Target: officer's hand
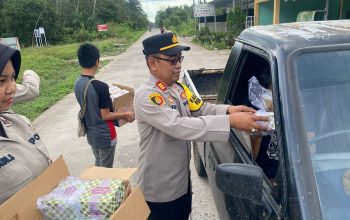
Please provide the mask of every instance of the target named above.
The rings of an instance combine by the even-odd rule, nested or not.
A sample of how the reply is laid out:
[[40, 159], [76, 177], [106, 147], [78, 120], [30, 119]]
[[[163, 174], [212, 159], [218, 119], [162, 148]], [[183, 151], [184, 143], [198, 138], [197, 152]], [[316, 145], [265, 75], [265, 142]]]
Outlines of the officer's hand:
[[126, 116], [125, 114], [125, 120], [126, 120], [130, 123], [134, 121], [135, 120], [135, 116], [133, 112], [125, 112]]
[[258, 116], [251, 112], [239, 112], [237, 113], [231, 114], [229, 115], [230, 125], [231, 128], [235, 128], [244, 131], [248, 132], [259, 131], [265, 131], [269, 128], [267, 128], [257, 123], [257, 121], [268, 121], [269, 117], [265, 116]]
[[232, 114], [242, 112], [250, 112], [254, 113], [257, 111], [252, 108], [242, 105], [237, 105], [239, 106], [229, 106], [227, 110], [228, 115], [229, 114]]

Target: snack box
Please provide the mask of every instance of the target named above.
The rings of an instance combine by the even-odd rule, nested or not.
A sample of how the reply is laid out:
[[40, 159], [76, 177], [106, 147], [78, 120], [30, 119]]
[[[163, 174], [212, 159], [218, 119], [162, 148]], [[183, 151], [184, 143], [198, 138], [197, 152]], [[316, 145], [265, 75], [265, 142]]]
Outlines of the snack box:
[[[30, 183], [0, 206], [0, 220], [39, 220], [43, 219], [41, 213], [36, 207], [36, 203], [38, 198], [51, 192], [58, 184], [62, 180], [69, 176], [68, 168], [62, 156], [60, 156], [40, 175]], [[91, 166], [93, 167], [88, 168], [80, 174], [79, 178], [84, 179], [95, 179], [99, 178], [110, 179], [121, 179], [127, 181], [128, 186], [127, 195], [120, 206], [110, 218], [112, 220], [145, 220], [148, 218], [150, 211], [144, 197], [142, 192], [138, 186], [131, 188], [130, 185], [129, 180], [136, 170], [136, 168], [106, 168]]]
[[[112, 84], [123, 90], [126, 90], [130, 92], [128, 93], [127, 93], [113, 99], [112, 101], [115, 112], [119, 112], [120, 113], [128, 111], [133, 111], [133, 105], [134, 93], [134, 89], [130, 87], [114, 83]], [[119, 119], [121, 120], [116, 120], [118, 121], [118, 125], [121, 126], [127, 123], [127, 121], [123, 119]]]

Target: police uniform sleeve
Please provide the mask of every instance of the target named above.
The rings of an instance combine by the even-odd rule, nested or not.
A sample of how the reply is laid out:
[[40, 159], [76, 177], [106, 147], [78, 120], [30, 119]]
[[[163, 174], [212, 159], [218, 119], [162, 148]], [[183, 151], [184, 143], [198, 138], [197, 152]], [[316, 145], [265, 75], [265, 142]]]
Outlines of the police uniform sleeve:
[[149, 90], [147, 91], [141, 91], [136, 93], [135, 98], [135, 109], [136, 117], [139, 122], [144, 122], [174, 138], [185, 140], [208, 141], [227, 141], [229, 136], [230, 127], [229, 126], [229, 115], [214, 115], [194, 117], [182, 117], [176, 109], [173, 109], [166, 104], [164, 98], [161, 94], [154, 91]]
[[230, 105], [219, 105], [208, 103], [203, 103], [202, 107], [197, 111], [191, 111], [191, 115], [195, 117], [197, 117], [203, 115], [225, 115], [227, 114], [227, 110], [229, 106]]
[[179, 83], [183, 89], [184, 92], [188, 101], [188, 106], [191, 112], [191, 115], [197, 117], [197, 116], [208, 115], [225, 115], [229, 106], [230, 105], [218, 105], [209, 103], [205, 103], [190, 90], [185, 84], [181, 83]]
[[29, 101], [39, 96], [40, 90], [39, 86], [40, 84], [40, 79], [39, 77], [34, 71], [30, 70], [25, 70], [23, 76], [22, 84], [16, 84], [16, 91], [15, 95], [14, 100], [15, 103], [19, 103]]

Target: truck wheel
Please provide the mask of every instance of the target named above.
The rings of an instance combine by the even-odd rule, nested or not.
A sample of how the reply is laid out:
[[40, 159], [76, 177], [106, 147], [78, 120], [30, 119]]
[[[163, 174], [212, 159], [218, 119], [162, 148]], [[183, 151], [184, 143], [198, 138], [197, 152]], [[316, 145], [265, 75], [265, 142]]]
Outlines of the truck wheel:
[[195, 168], [198, 176], [203, 177], [207, 177], [207, 174], [203, 163], [200, 156], [197, 145], [193, 141], [193, 148], [194, 162]]

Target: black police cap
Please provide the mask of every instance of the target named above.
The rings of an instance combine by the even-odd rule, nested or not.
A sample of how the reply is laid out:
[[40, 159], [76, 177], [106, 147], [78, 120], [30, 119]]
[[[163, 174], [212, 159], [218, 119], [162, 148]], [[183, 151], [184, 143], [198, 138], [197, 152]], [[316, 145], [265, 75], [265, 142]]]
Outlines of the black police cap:
[[1, 75], [8, 61], [9, 60], [11, 59], [12, 64], [15, 71], [15, 79], [17, 79], [19, 73], [21, 62], [21, 56], [19, 51], [8, 46], [1, 44], [0, 45], [0, 75]]
[[183, 50], [187, 51], [190, 50], [190, 47], [186, 46], [179, 45], [179, 42], [175, 33], [169, 32], [166, 33], [158, 34], [147, 38], [142, 42], [144, 49], [143, 51], [144, 55], [148, 56], [154, 54], [159, 54], [157, 53], [164, 54], [170, 56], [174, 56]]

